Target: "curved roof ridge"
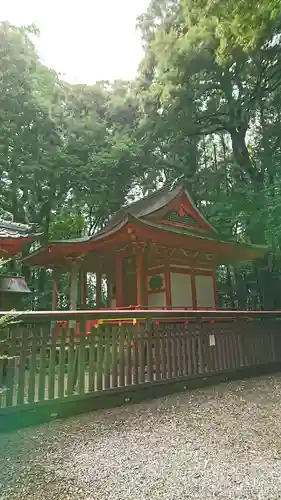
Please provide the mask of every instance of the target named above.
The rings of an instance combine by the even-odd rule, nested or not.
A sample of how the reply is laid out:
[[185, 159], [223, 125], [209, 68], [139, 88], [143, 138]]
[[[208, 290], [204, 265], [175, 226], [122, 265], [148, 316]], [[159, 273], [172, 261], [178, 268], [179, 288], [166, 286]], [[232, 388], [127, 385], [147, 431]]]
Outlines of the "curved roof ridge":
[[[136, 217], [141, 217], [150, 213], [165, 205], [174, 198], [182, 191], [184, 191], [184, 187], [182, 185], [174, 186], [174, 183], [167, 183], [160, 189], [149, 195], [122, 207], [114, 213], [109, 221], [106, 225], [104, 229], [96, 234], [99, 234], [112, 228], [115, 226], [128, 214], [132, 215]], [[163, 204], [160, 204], [160, 207], [155, 206], [154, 208], [150, 206], [147, 207], [147, 202], [148, 202], [154, 199], [157, 200], [166, 194], [166, 195], [170, 194], [168, 197], [172, 199], [166, 199]]]

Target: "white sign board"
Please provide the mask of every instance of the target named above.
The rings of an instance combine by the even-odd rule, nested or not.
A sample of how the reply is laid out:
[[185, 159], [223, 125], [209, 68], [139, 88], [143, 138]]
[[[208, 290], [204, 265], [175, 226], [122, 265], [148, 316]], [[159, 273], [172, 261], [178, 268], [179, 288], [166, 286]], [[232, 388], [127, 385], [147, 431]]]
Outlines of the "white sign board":
[[214, 346], [216, 345], [215, 336], [214, 334], [210, 334], [209, 337], [209, 346]]

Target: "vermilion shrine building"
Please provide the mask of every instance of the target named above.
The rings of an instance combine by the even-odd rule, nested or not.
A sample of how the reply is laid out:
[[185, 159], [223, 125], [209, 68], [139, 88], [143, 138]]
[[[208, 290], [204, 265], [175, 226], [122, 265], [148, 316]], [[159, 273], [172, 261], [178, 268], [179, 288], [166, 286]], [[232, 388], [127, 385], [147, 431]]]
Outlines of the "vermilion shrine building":
[[38, 238], [39, 234], [32, 233], [32, 227], [26, 224], [22, 224], [4, 220], [0, 220], [0, 259], [6, 259], [16, 255], [20, 253], [23, 247], [27, 244], [31, 243]]
[[30, 266], [45, 267], [54, 270], [53, 308], [57, 309], [57, 295], [60, 273], [69, 271], [71, 275], [70, 292], [72, 309], [77, 309], [78, 283], [81, 284], [81, 299], [82, 307], [86, 306], [86, 272], [96, 273], [96, 308], [106, 307], [101, 302], [101, 285], [105, 276], [107, 284], [107, 308], [116, 308], [136, 307], [145, 308], [181, 308], [202, 309], [217, 308], [219, 304], [216, 280], [216, 268], [218, 264], [231, 263], [235, 261], [250, 260], [262, 257], [266, 251], [265, 247], [244, 244], [222, 238], [195, 206], [188, 193], [182, 186], [172, 188], [168, 186], [151, 195], [121, 209], [114, 214], [105, 228], [93, 236], [73, 240], [59, 241], [51, 241], [24, 259]]
[[[5, 261], [19, 254], [22, 250], [24, 246], [31, 243], [38, 238], [39, 234], [33, 234], [31, 226], [24, 224], [17, 223], [4, 220], [0, 220], [0, 259]], [[0, 310], [8, 310], [15, 307], [20, 308], [20, 300], [24, 294], [30, 293], [24, 277], [11, 275], [0, 275]]]

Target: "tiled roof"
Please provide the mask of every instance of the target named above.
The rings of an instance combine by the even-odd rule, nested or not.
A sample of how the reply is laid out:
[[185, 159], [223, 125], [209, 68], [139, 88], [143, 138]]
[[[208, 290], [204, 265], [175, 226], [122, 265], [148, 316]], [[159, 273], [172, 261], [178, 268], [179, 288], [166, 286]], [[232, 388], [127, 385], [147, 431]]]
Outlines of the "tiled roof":
[[0, 219], [0, 238], [20, 238], [29, 237], [29, 236], [34, 234], [34, 227], [31, 225], [17, 223]]
[[155, 192], [123, 207], [115, 213], [114, 213], [105, 227], [100, 233], [106, 232], [114, 227], [123, 220], [127, 213], [135, 217], [139, 218], [144, 217], [168, 204], [172, 200], [181, 192], [183, 191], [183, 186], [178, 186], [174, 187], [170, 184], [169, 184]]
[[146, 218], [157, 212], [181, 195], [184, 194], [187, 198], [195, 210], [204, 221], [212, 232], [217, 233], [216, 229], [209, 223], [199, 211], [195, 205], [189, 194], [183, 185], [178, 185], [171, 184], [163, 186], [163, 188], [141, 199], [123, 207], [114, 214], [112, 216], [104, 229], [100, 231], [97, 235], [106, 233], [116, 226], [128, 215], [132, 216], [139, 219]]

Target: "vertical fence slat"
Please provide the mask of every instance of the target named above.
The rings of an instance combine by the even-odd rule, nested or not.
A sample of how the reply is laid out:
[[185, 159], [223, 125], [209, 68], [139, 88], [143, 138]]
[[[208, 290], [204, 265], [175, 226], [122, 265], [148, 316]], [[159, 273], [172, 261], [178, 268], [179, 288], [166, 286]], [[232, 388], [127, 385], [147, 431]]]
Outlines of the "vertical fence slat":
[[125, 362], [124, 364], [125, 358], [124, 354], [125, 344], [125, 334], [124, 327], [120, 326], [119, 347], [118, 357], [119, 359], [119, 386], [122, 387], [125, 385]]
[[147, 325], [147, 378], [149, 382], [153, 382], [153, 357], [152, 338], [152, 333], [151, 322], [148, 322]]
[[222, 361], [222, 369], [225, 371], [227, 368], [227, 364], [226, 345], [226, 336], [225, 332], [223, 328], [220, 328], [219, 331], [221, 342]]
[[119, 340], [119, 330], [117, 327], [113, 327], [112, 330], [112, 357], [111, 355], [112, 363], [112, 373], [111, 384], [112, 388], [116, 388], [118, 385], [118, 365], [117, 348], [117, 344]]
[[225, 329], [221, 329], [222, 350], [223, 354], [223, 360], [224, 370], [227, 370], [228, 368], [228, 360], [227, 343], [227, 332]]
[[34, 326], [36, 327], [31, 328], [31, 342], [30, 363], [29, 369], [28, 386], [28, 402], [34, 402], [35, 396], [36, 373], [37, 363], [36, 357], [37, 351], [37, 331], [38, 326]]
[[190, 323], [189, 322], [186, 326], [186, 344], [187, 352], [188, 374], [190, 377], [193, 373], [193, 369], [192, 350], [192, 336]]
[[133, 378], [132, 382], [136, 385], [139, 383], [139, 327], [138, 324], [135, 328], [135, 332], [133, 344], [133, 364], [132, 368]]
[[214, 357], [214, 369], [216, 372], [220, 370], [220, 366], [219, 347], [219, 340], [214, 329], [213, 328], [212, 332], [215, 342], [215, 346], [213, 347], [214, 351], [213, 353]]
[[182, 358], [181, 339], [181, 325], [177, 324], [176, 327], [175, 332], [176, 337], [175, 339], [176, 345], [176, 349], [177, 367], [177, 374], [180, 378], [183, 374], [182, 363]]
[[89, 392], [91, 392], [95, 391], [96, 385], [96, 370], [97, 352], [96, 333], [96, 328], [92, 328], [91, 330], [89, 346]]
[[161, 368], [161, 378], [165, 380], [166, 378], [167, 380], [167, 350], [166, 345], [167, 347], [166, 336], [166, 330], [164, 325], [159, 331], [160, 348]]
[[234, 325], [235, 329], [232, 335], [233, 343], [233, 350], [234, 362], [234, 366], [236, 369], [239, 368], [239, 360], [238, 343], [238, 339], [239, 333], [237, 330], [237, 324], [235, 320]]
[[126, 343], [125, 354], [126, 352], [125, 361], [126, 379], [126, 383], [125, 385], [127, 386], [132, 384], [132, 334], [132, 330], [133, 326], [131, 327], [126, 328], [125, 339], [126, 337]]
[[80, 328], [79, 345], [78, 366], [78, 394], [83, 395], [85, 391], [85, 357], [86, 335], [86, 323], [84, 320], [80, 322]]
[[20, 348], [19, 368], [18, 373], [18, 383], [17, 400], [17, 404], [20, 405], [24, 404], [25, 400], [25, 396], [26, 374], [26, 369], [27, 349], [29, 333], [28, 329], [25, 326], [22, 330], [20, 338], [21, 343]]
[[40, 352], [39, 371], [39, 375], [38, 396], [38, 400], [40, 401], [44, 401], [45, 399], [46, 373], [46, 347], [48, 339], [49, 333], [49, 325], [45, 325], [41, 328], [40, 343]]
[[[235, 348], [235, 332], [231, 331], [230, 334], [230, 345], [231, 363], [231, 368], [234, 369], [237, 367], [236, 361]], [[233, 326], [235, 326], [234, 323]]]
[[[243, 355], [244, 363], [245, 368], [251, 364], [248, 351], [249, 337], [249, 332], [244, 330], [242, 335], [241, 336], [241, 342]], [[248, 328], [248, 325], [247, 326]]]
[[203, 352], [204, 364], [203, 371], [206, 372], [211, 373], [214, 371], [215, 361], [215, 355], [214, 350], [217, 348], [213, 345], [211, 345], [210, 346], [213, 333], [213, 322], [211, 321], [209, 322], [204, 324], [203, 331]]
[[233, 370], [235, 366], [234, 351], [233, 334], [233, 332], [229, 330], [228, 333], [229, 350], [230, 368], [232, 370]]
[[223, 370], [222, 350], [221, 339], [221, 332], [219, 332], [214, 328], [213, 332], [214, 332], [216, 342], [217, 350], [217, 354], [218, 370], [221, 371]]
[[172, 334], [171, 330], [170, 325], [168, 325], [166, 326], [167, 336], [166, 340], [167, 358], [167, 373], [168, 379], [172, 379], [173, 374], [172, 367], [172, 355], [171, 338]]
[[68, 351], [67, 350], [68, 355], [67, 372], [67, 395], [72, 395], [74, 391], [74, 387], [76, 382], [75, 363], [75, 329], [74, 325], [70, 322], [68, 337], [68, 341], [67, 345]]
[[52, 399], [54, 398], [55, 390], [55, 381], [56, 359], [56, 355], [57, 333], [56, 326], [55, 324], [51, 324], [50, 340], [49, 351], [48, 377], [48, 399]]
[[[209, 323], [208, 331], [205, 331], [205, 336], [206, 350], [208, 350], [209, 356], [208, 355], [209, 361], [208, 371], [212, 373], [212, 372], [216, 372], [218, 369], [218, 346], [216, 333], [215, 333], [213, 321]], [[211, 345], [211, 339], [214, 340], [214, 345]]]
[[[229, 331], [229, 337], [230, 355], [230, 364], [231, 370], [235, 369], [236, 365], [235, 350], [234, 333], [233, 331]], [[235, 324], [233, 321], [232, 325], [235, 329]]]
[[230, 338], [228, 326], [225, 332], [225, 340], [226, 352], [227, 366], [227, 370], [230, 370], [232, 362], [231, 355], [231, 353]]
[[182, 349], [183, 365], [183, 375], [186, 377], [188, 374], [188, 366], [187, 347], [186, 326], [184, 325], [183, 325], [182, 335], [181, 342]]
[[97, 331], [98, 334], [97, 339], [97, 380], [96, 385], [97, 391], [101, 391], [103, 387], [103, 336], [104, 338], [103, 332], [101, 326]]
[[244, 357], [243, 346], [242, 339], [242, 335], [241, 331], [239, 331], [237, 340], [238, 348], [239, 363], [239, 367], [244, 367], [245, 363]]
[[139, 379], [140, 383], [144, 383], [145, 381], [145, 344], [146, 330], [145, 330], [142, 325], [141, 329], [139, 328], [138, 340], [139, 342]]
[[155, 377], [156, 381], [161, 379], [160, 372], [160, 327], [157, 325], [153, 325], [153, 331], [154, 345], [154, 349], [155, 357], [154, 355], [155, 361]]
[[61, 331], [60, 337], [59, 356], [59, 363], [58, 384], [58, 397], [60, 398], [64, 398], [65, 394], [64, 395], [65, 387], [65, 367], [66, 349], [65, 351], [66, 343], [66, 328], [62, 328]]
[[[197, 323], [196, 327], [197, 347], [197, 360], [198, 358], [197, 365], [197, 369], [199, 374], [203, 374], [206, 370], [206, 363], [203, 356], [204, 348], [203, 349], [204, 343], [206, 346], [206, 343], [205, 324], [199, 323]], [[209, 367], [207, 367], [208, 371]]]
[[15, 369], [17, 353], [16, 350], [16, 342], [18, 330], [17, 328], [11, 328], [10, 337], [10, 342], [9, 351], [8, 355], [9, 357], [7, 365], [7, 382], [6, 405], [8, 406], [12, 406], [14, 402], [14, 394], [16, 390], [15, 383]]
[[105, 345], [104, 366], [104, 387], [105, 389], [109, 389], [110, 387], [111, 371], [111, 348], [110, 350], [112, 336], [111, 327], [109, 326], [105, 328]]
[[172, 331], [172, 333], [170, 339], [171, 351], [172, 369], [172, 377], [177, 377], [178, 373], [177, 368], [177, 358], [176, 345], [176, 341], [175, 336]]
[[196, 325], [192, 325], [193, 328], [191, 332], [190, 331], [191, 345], [192, 367], [192, 374], [194, 375], [198, 374], [198, 359], [197, 361], [198, 353], [198, 348], [197, 335], [195, 327], [194, 326]]

